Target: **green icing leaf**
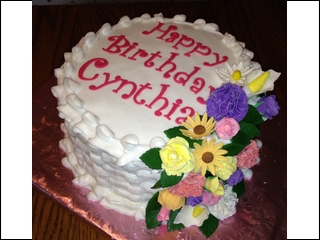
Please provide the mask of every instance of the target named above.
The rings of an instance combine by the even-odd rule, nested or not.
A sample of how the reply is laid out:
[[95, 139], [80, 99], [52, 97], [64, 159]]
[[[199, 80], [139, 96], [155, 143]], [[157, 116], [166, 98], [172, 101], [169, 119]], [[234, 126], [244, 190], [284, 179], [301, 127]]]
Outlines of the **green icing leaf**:
[[158, 181], [157, 181], [153, 187], [150, 187], [153, 189], [157, 189], [162, 187], [161, 184], [161, 180], [160, 180]]
[[254, 125], [258, 125], [264, 122], [264, 121], [261, 115], [255, 107], [251, 105], [249, 105], [249, 108], [247, 113], [244, 119], [241, 120], [240, 123], [247, 122], [245, 123], [250, 123]]
[[234, 156], [241, 152], [246, 146], [238, 143], [229, 143], [231, 144], [227, 144], [222, 147], [222, 149], [226, 150], [229, 152], [223, 156]]
[[180, 137], [184, 137], [185, 139], [185, 137], [180, 130], [181, 129], [186, 129], [186, 128], [179, 126], [175, 127], [174, 127], [164, 131], [164, 132], [169, 139], [179, 136]]
[[200, 231], [203, 233], [206, 238], [209, 238], [215, 231], [218, 227], [219, 223], [219, 220], [211, 214], [210, 213], [208, 219], [207, 219], [203, 222], [202, 226], [199, 227]]
[[161, 164], [162, 166], [162, 161], [159, 154], [160, 148], [152, 148], [144, 153], [144, 154], [140, 156], [140, 158], [148, 167], [152, 169], [156, 169], [158, 170], [162, 169]]
[[238, 198], [239, 198], [244, 194], [245, 190], [245, 188], [244, 179], [236, 185], [234, 185], [232, 190], [236, 193]]
[[146, 225], [148, 229], [151, 229], [156, 227], [160, 225], [162, 223], [156, 219], [158, 218], [157, 217], [159, 212], [161, 208], [161, 204], [158, 202], [158, 198], [159, 192], [157, 192], [149, 201], [146, 208]]
[[240, 130], [239, 130], [237, 134], [231, 139], [232, 143], [235, 143], [246, 146], [249, 144], [251, 139], [244, 131]]
[[180, 176], [173, 175], [169, 176], [164, 170], [161, 174], [161, 179], [160, 177], [161, 185], [164, 188], [172, 186], [177, 184], [178, 183], [179, 183], [183, 176], [183, 174]]
[[259, 129], [254, 125], [249, 123], [248, 123], [243, 122], [239, 124], [240, 126], [240, 130], [246, 133], [251, 140], [253, 138], [260, 135], [261, 134]]
[[173, 223], [178, 213], [180, 212], [181, 208], [174, 211], [171, 211], [170, 214], [169, 219], [167, 223], [168, 232], [169, 231], [173, 231], [178, 230], [185, 227], [184, 226], [182, 223], [176, 224]]

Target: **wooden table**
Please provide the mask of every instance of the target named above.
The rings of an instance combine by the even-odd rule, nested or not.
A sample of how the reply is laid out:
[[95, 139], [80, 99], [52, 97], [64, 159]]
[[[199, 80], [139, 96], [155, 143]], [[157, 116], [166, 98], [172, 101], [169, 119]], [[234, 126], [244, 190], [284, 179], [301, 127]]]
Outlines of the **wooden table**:
[[[217, 23], [222, 33], [228, 32], [235, 36], [238, 40], [246, 43], [246, 47], [254, 52], [254, 61], [258, 62], [263, 66], [263, 70], [274, 69], [282, 74], [275, 84], [274, 90], [281, 108], [280, 113], [282, 119], [286, 120], [287, 92], [287, 55], [286, 34], [287, 30], [286, 1], [272, 0], [249, 0], [235, 1], [225, 0], [223, 1], [205, 1], [181, 2], [181, 1], [130, 3], [98, 4], [65, 6], [32, 6], [32, 13], [32, 65], [32, 88], [36, 89], [53, 75], [53, 70], [61, 66], [64, 61], [63, 52], [69, 52], [76, 43], [88, 32], [92, 31], [96, 32], [104, 23], [108, 22], [112, 25], [117, 23], [122, 16], [127, 15], [131, 18], [147, 13], [151, 15], [162, 12], [165, 17], [172, 17], [176, 14], [185, 14], [190, 23], [202, 17], [207, 22]], [[33, 239], [61, 239], [65, 240], [72, 239], [87, 240], [112, 239], [108, 235], [80, 219], [54, 201], [48, 196], [33, 188], [33, 215], [32, 219], [33, 227]], [[286, 159], [286, 145], [286, 127], [284, 127], [279, 140], [284, 150], [279, 153], [281, 158]]]

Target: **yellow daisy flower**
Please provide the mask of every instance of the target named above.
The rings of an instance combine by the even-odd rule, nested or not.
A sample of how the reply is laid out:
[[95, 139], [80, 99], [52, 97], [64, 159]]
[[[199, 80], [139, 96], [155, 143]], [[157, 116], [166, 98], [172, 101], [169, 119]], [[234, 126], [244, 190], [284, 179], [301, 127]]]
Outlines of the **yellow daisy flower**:
[[179, 129], [183, 134], [184, 135], [191, 138], [192, 139], [200, 139], [203, 137], [208, 135], [214, 131], [215, 122], [212, 116], [208, 121], [208, 118], [207, 113], [204, 114], [201, 121], [199, 114], [195, 112], [195, 120], [194, 120], [189, 116], [187, 116], [188, 122], [190, 123], [184, 122], [182, 122], [182, 125], [188, 130], [183, 129]]
[[194, 145], [195, 149], [191, 151], [194, 155], [196, 160], [195, 172], [197, 173], [201, 168], [201, 172], [202, 176], [205, 176], [206, 171], [208, 170], [213, 174], [211, 175], [216, 175], [216, 167], [223, 168], [224, 168], [223, 164], [219, 161], [227, 161], [227, 158], [221, 155], [227, 154], [225, 153], [229, 152], [220, 148], [223, 146], [223, 143], [219, 143], [215, 144], [215, 139], [213, 138], [210, 140], [204, 139], [201, 146], [197, 143], [194, 143]]

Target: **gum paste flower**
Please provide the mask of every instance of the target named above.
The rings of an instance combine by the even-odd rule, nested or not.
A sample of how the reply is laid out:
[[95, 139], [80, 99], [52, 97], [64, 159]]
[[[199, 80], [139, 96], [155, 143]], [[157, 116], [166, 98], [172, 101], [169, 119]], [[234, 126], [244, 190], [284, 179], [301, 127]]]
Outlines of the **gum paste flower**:
[[239, 122], [244, 118], [248, 110], [248, 106], [246, 93], [244, 91], [241, 87], [231, 83], [227, 83], [212, 91], [206, 103], [207, 105], [207, 111], [208, 115], [213, 117], [215, 121], [218, 121], [225, 117], [232, 118]]
[[199, 115], [196, 111], [195, 115], [195, 119], [194, 120], [189, 116], [187, 116], [188, 122], [182, 122], [182, 125], [188, 130], [182, 129], [180, 130], [184, 135], [193, 139], [200, 139], [205, 136], [209, 135], [214, 129], [214, 127], [216, 123], [213, 119], [212, 116], [208, 121], [208, 117], [207, 113], [205, 113], [201, 120]]
[[[279, 109], [274, 97], [262, 97], [253, 95], [249, 98], [243, 87], [257, 92], [264, 90], [261, 83], [271, 81], [269, 74], [254, 70], [250, 72], [240, 64], [232, 67], [226, 65], [229, 73], [233, 72], [231, 77], [239, 83], [245, 82], [242, 87], [232, 81], [228, 82], [213, 90], [206, 102], [206, 112], [201, 116], [197, 112], [192, 116], [187, 116], [187, 121], [178, 126], [163, 131], [169, 139], [165, 146], [151, 148], [141, 155], [140, 159], [150, 168], [159, 172], [160, 177], [151, 189], [158, 189], [148, 202], [145, 214], [147, 229], [166, 227], [168, 231], [174, 231], [186, 227], [197, 226], [207, 239], [213, 234], [218, 227], [220, 221], [230, 217], [236, 213], [236, 204], [245, 191], [244, 181], [252, 176], [251, 168], [259, 162], [259, 141], [254, 138], [260, 134], [258, 127], [261, 123], [277, 114]], [[251, 81], [254, 74], [254, 81]]]
[[245, 82], [247, 75], [254, 69], [249, 67], [244, 67], [244, 65], [242, 61], [237, 65], [230, 66], [226, 61], [225, 66], [225, 68], [217, 68], [216, 70], [218, 75], [223, 81], [232, 83], [237, 85], [242, 86], [246, 83]]
[[196, 161], [195, 173], [201, 170], [201, 174], [204, 176], [207, 170], [209, 170], [213, 176], [214, 175], [216, 174], [216, 167], [224, 168], [223, 164], [220, 162], [227, 161], [227, 157], [222, 156], [227, 153], [227, 151], [222, 149], [223, 143], [221, 143], [215, 144], [215, 139], [211, 139], [211, 140], [204, 139], [201, 145], [197, 143], [194, 143], [195, 150], [193, 150], [193, 153], [195, 157]]

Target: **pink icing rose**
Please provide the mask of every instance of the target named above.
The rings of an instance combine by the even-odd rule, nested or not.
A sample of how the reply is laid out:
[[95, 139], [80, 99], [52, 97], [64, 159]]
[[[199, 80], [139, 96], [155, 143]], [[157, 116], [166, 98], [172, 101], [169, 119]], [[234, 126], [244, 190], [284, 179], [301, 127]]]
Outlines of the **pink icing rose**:
[[157, 219], [159, 221], [165, 221], [169, 220], [169, 218], [170, 210], [168, 209], [164, 206], [162, 206], [158, 214]]
[[257, 160], [259, 156], [259, 148], [256, 142], [257, 141], [251, 140], [251, 143], [247, 146], [236, 156], [237, 160], [237, 167], [244, 168], [250, 168], [257, 164], [258, 162]]
[[221, 198], [221, 196], [216, 196], [212, 193], [204, 190], [203, 192], [202, 199], [202, 203], [208, 206], [212, 206], [219, 202]]
[[205, 177], [200, 174], [197, 174], [193, 172], [190, 172], [186, 178], [182, 180], [177, 184], [169, 188], [169, 193], [177, 195], [183, 197], [188, 197], [192, 196], [194, 197], [201, 196], [202, 194], [203, 188], [205, 184]]
[[215, 129], [218, 135], [221, 139], [229, 140], [230, 139], [237, 134], [240, 128], [238, 123], [235, 119], [226, 117], [225, 117], [216, 123]]

